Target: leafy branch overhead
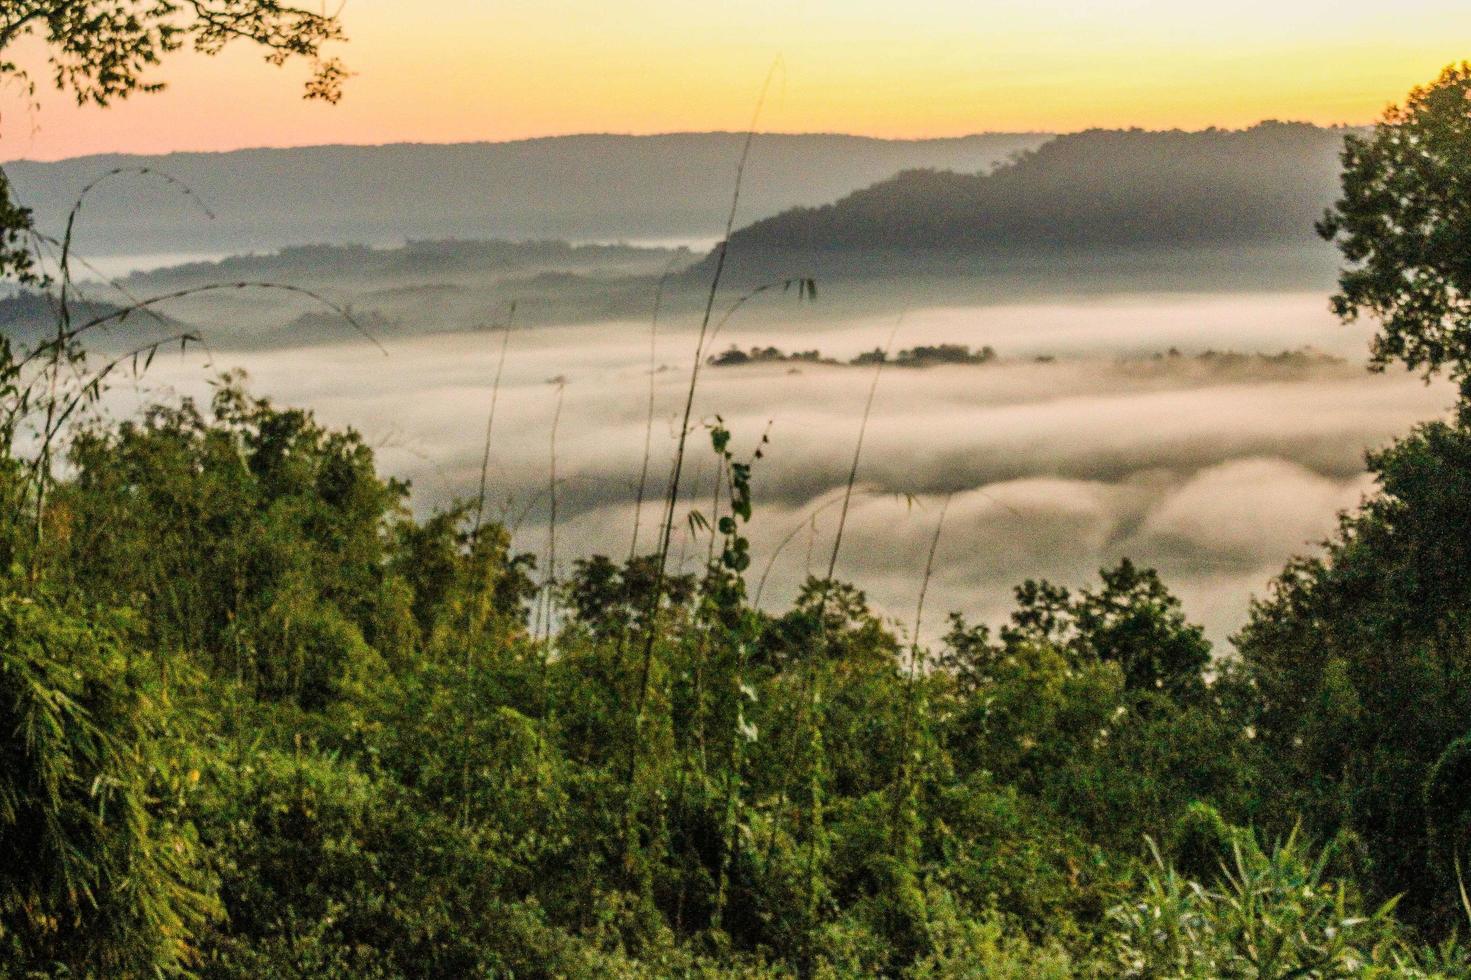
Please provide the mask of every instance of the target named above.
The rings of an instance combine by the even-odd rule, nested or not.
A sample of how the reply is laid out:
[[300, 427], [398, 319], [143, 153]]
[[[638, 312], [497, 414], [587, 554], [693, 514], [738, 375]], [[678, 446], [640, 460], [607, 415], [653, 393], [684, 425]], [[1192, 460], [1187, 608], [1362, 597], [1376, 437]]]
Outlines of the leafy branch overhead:
[[92, 103], [103, 106], [137, 92], [156, 92], [166, 84], [148, 74], [168, 55], [186, 46], [212, 56], [234, 41], [248, 41], [264, 48], [267, 61], [277, 66], [296, 56], [312, 62], [312, 74], [306, 85], [306, 97], [336, 102], [347, 72], [340, 60], [322, 55], [322, 46], [345, 39], [338, 16], [269, 0], [42, 0], [7, 5], [0, 19], [0, 74], [33, 87], [29, 73], [7, 55], [18, 40], [33, 36], [42, 39], [55, 86], [74, 95], [79, 104]]
[[[304, 89], [305, 98], [336, 102], [341, 98], [343, 84], [350, 73], [341, 60], [324, 52], [329, 45], [345, 39], [339, 17], [272, 0], [23, 0], [0, 4], [0, 84], [17, 85], [33, 99], [37, 85], [31, 69], [17, 60], [16, 49], [23, 40], [40, 42], [52, 84], [82, 104], [105, 106], [136, 93], [158, 92], [167, 84], [153, 72], [168, 55], [186, 47], [214, 56], [235, 41], [250, 43], [262, 49], [269, 64], [282, 65], [294, 58], [305, 59], [312, 67]], [[31, 239], [33, 216], [13, 198], [8, 178], [0, 170], [0, 275], [30, 280], [37, 277]]]

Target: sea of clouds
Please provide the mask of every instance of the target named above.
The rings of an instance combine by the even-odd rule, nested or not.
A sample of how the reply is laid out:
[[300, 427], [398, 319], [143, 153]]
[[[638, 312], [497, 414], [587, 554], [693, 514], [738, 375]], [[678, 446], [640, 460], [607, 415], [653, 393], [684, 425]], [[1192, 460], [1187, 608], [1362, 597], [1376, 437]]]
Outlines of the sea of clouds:
[[[879, 379], [837, 570], [908, 630], [942, 503], [949, 500], [922, 633], [932, 639], [951, 610], [995, 622], [1010, 608], [1012, 585], [1034, 576], [1077, 587], [1123, 555], [1156, 568], [1218, 643], [1243, 623], [1249, 602], [1292, 555], [1313, 549], [1371, 488], [1363, 453], [1446, 411], [1451, 389], [1396, 372], [1376, 376], [1363, 368], [1369, 329], [1338, 326], [1320, 293], [1120, 295], [964, 308], [919, 309], [894, 317], [785, 325], [769, 315], [743, 327], [735, 319], [709, 348], [771, 344], [845, 358], [893, 340], [894, 348], [948, 342], [994, 346], [1002, 359], [989, 365], [885, 369]], [[642, 510], [640, 550], [650, 550], [693, 358], [694, 323], [664, 323], [651, 354], [649, 324], [620, 322], [512, 331], [490, 442], [490, 508], [513, 527], [518, 548], [542, 555], [547, 548], [553, 417], [562, 398], [556, 445], [559, 573], [580, 555], [630, 552], [652, 379], [655, 405], [648, 502]], [[157, 362], [147, 396], [203, 395], [211, 372], [243, 367], [254, 390], [282, 403], [310, 406], [328, 424], [353, 426], [376, 448], [383, 471], [413, 480], [415, 508], [427, 510], [475, 493], [501, 336], [482, 331], [386, 341], [388, 357], [362, 343]], [[684, 519], [691, 507], [709, 515], [716, 471], [705, 426], [718, 414], [733, 432], [736, 453], [748, 455], [765, 432], [771, 440], [757, 468], [751, 588], [765, 576], [762, 605], [780, 609], [808, 573], [822, 574], [874, 370], [847, 366], [766, 364], [702, 371], [674, 554], [691, 571], [705, 559], [709, 542]], [[1200, 359], [1202, 350], [1274, 352], [1306, 346], [1337, 356], [1284, 363]], [[1182, 357], [1153, 357], [1175, 346]]]

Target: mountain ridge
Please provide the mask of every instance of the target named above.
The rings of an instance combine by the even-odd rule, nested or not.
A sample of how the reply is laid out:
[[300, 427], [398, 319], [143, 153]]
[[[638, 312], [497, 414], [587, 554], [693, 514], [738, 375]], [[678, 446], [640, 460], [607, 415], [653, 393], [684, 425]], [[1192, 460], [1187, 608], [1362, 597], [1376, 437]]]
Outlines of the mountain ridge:
[[[824, 205], [797, 207], [745, 225], [730, 238], [727, 266], [736, 275], [769, 275], [790, 268], [803, 275], [832, 274], [849, 255], [885, 256], [902, 268], [915, 260], [939, 260], [1001, 252], [1094, 251], [1196, 247], [1319, 246], [1313, 224], [1337, 195], [1337, 168], [1347, 128], [1269, 121], [1239, 130], [1088, 130], [1058, 137], [990, 171], [968, 174], [931, 168], [909, 169]], [[693, 274], [703, 274], [712, 259], [707, 258]]]
[[[145, 155], [96, 155], [55, 162], [13, 161], [5, 165], [17, 200], [32, 208], [43, 231], [55, 234], [82, 188], [112, 168], [151, 167], [177, 180], [217, 216], [213, 222], [168, 182], [119, 174], [90, 193], [78, 232], [83, 253], [230, 252], [319, 243], [396, 244], [410, 238], [711, 241], [720, 236], [745, 133], [693, 133], [644, 136], [589, 134], [497, 143], [338, 145]], [[742, 215], [747, 222], [801, 204], [820, 204], [915, 165], [979, 172], [1047, 139], [1040, 134], [990, 134], [920, 141], [902, 141], [829, 134], [758, 135], [743, 186]]]

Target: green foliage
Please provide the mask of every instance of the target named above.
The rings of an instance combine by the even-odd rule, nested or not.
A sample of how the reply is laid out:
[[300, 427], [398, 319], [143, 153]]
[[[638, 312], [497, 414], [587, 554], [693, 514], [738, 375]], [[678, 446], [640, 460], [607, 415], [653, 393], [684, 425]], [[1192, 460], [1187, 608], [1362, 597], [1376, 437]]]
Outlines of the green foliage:
[[905, 976], [918, 980], [948, 980], [967, 976], [978, 980], [1066, 980], [1079, 974], [1068, 953], [1055, 943], [1037, 946], [1006, 928], [1003, 920], [994, 915], [979, 917], [966, 916], [947, 893], [939, 892], [930, 896], [926, 943], [929, 951], [906, 971]]
[[988, 909], [1006, 916], [1039, 936], [1068, 937], [1071, 930], [1097, 923], [1122, 890], [1130, 860], [1094, 845], [1032, 797], [983, 773], [939, 791], [927, 810], [933, 821], [925, 846], [936, 863], [935, 877], [964, 907]]
[[76, 479], [53, 494], [49, 517], [55, 578], [101, 600], [138, 608], [151, 647], [187, 651], [203, 659], [210, 671], [253, 685], [264, 696], [318, 706], [336, 698], [373, 666], [374, 656], [401, 657], [408, 627], [387, 572], [387, 537], [402, 518], [403, 485], [377, 479], [368, 449], [354, 433], [327, 433], [302, 412], [276, 410], [266, 402], [248, 399], [232, 380], [218, 390], [209, 419], [187, 400], [177, 409], [154, 409], [139, 423], [77, 433], [69, 453]]
[[1018, 608], [1009, 627], [1002, 630], [1003, 645], [1010, 648], [1030, 640], [1054, 644], [1080, 663], [1094, 661], [1119, 664], [1127, 688], [1138, 691], [1161, 690], [1180, 700], [1198, 697], [1203, 691], [1202, 673], [1210, 659], [1210, 646], [1199, 627], [1185, 621], [1178, 599], [1171, 595], [1152, 569], [1139, 569], [1125, 558], [1116, 568], [1100, 570], [1103, 586], [1099, 591], [1083, 590], [1075, 600], [1065, 589], [1044, 581], [1025, 583], [1017, 589]]
[[1393, 901], [1365, 910], [1351, 883], [1331, 878], [1332, 847], [1313, 855], [1295, 833], [1266, 852], [1248, 836], [1236, 835], [1217, 881], [1208, 886], [1183, 878], [1155, 852], [1156, 864], [1145, 876], [1141, 897], [1113, 909], [1118, 975], [1127, 977], [1202, 978], [1425, 976], [1412, 966], [1413, 953], [1399, 936], [1392, 915]]
[[16, 203], [12, 197], [9, 179], [0, 168], [0, 273], [10, 276], [25, 284], [36, 284], [41, 278], [34, 264], [29, 234], [33, 226], [33, 215], [30, 210]]
[[[564, 598], [576, 622], [600, 639], [620, 638], [644, 631], [648, 610], [654, 605], [653, 596], [657, 575], [657, 555], [633, 557], [621, 567], [603, 555], [575, 560], [573, 573], [563, 587]], [[687, 606], [695, 594], [696, 584], [693, 575], [665, 575], [659, 605], [665, 614]]]
[[1471, 430], [1438, 423], [1426, 425], [1369, 461], [1382, 489], [1356, 513], [1346, 516], [1322, 558], [1299, 560], [1287, 567], [1238, 639], [1245, 679], [1254, 693], [1253, 723], [1261, 749], [1263, 817], [1280, 830], [1300, 816], [1311, 832], [1325, 838], [1350, 829], [1362, 840], [1368, 854], [1368, 883], [1381, 899], [1405, 892], [1404, 911], [1418, 920], [1447, 927], [1460, 919], [1460, 904], [1446, 854], [1430, 852], [1425, 787], [1439, 758], [1463, 735], [1471, 707], [1471, 631], [1465, 612], [1471, 599], [1471, 541], [1465, 534], [1471, 497]]
[[0, 595], [0, 873], [0, 960], [18, 973], [59, 971], [84, 977], [178, 973], [196, 962], [196, 935], [217, 908], [188, 817], [199, 772], [184, 769], [178, 744], [180, 717], [170, 709], [166, 691], [148, 681], [160, 664], [132, 644], [127, 617], [101, 610], [73, 614], [41, 598]]
[[1237, 841], [1238, 831], [1227, 823], [1216, 808], [1207, 803], [1197, 802], [1190, 805], [1178, 819], [1167, 841], [1167, 852], [1175, 869], [1193, 881], [1211, 882], [1220, 876], [1224, 868], [1223, 862]]
[[[1363, 977], [1468, 975], [1471, 955], [1457, 937], [1471, 829], [1464, 800], [1470, 774], [1471, 428], [1430, 424], [1370, 461], [1383, 489], [1344, 522], [1322, 558], [1293, 562], [1238, 640], [1242, 657], [1218, 659], [1155, 572], [1123, 561], [1077, 592], [1042, 580], [1022, 584], [1012, 618], [996, 632], [957, 617], [936, 655], [901, 641], [854, 584], [810, 578], [789, 609], [763, 613], [747, 601], [754, 472], [767, 438], [744, 458], [718, 415], [708, 429], [726, 505], [687, 519], [709, 554], [700, 574], [667, 575], [677, 477], [654, 556], [581, 558], [555, 592], [566, 614], [533, 636], [525, 627], [535, 565], [477, 505], [414, 515], [405, 484], [381, 478], [362, 439], [247, 394], [239, 377], [223, 378], [210, 404], [156, 405], [124, 423], [77, 422], [108, 377], [65, 330], [18, 358], [0, 350], [0, 723], [0, 975], [687, 977]], [[914, 364], [988, 357], [944, 346], [911, 350]], [[179, 36], [143, 34], [133, 72]], [[1438, 334], [1416, 357], [1458, 363]], [[1313, 853], [1295, 826], [1332, 845]], [[1248, 826], [1284, 836], [1269, 850]]]
[[217, 768], [209, 781], [215, 793], [199, 832], [218, 859], [227, 921], [206, 936], [207, 976], [330, 976], [491, 975], [509, 968], [526, 969], [524, 942], [535, 943], [541, 930], [534, 909], [513, 910], [497, 899], [498, 884], [515, 872], [515, 854], [502, 852], [494, 839], [411, 805], [389, 784], [371, 779], [347, 762], [311, 752], [288, 753], [253, 752], [247, 761]]
[[1370, 138], [1349, 135], [1343, 151], [1342, 197], [1319, 224], [1320, 235], [1336, 242], [1349, 265], [1340, 276], [1340, 292], [1332, 300], [1334, 311], [1347, 322], [1367, 313], [1382, 326], [1372, 345], [1373, 363], [1381, 369], [1393, 360], [1430, 375], [1447, 366], [1465, 394], [1471, 391], [1471, 265], [1465, 244], [1471, 240], [1471, 213], [1458, 189], [1468, 176], [1471, 123], [1466, 101], [1471, 89], [1471, 63], [1448, 66], [1433, 84], [1413, 90], [1403, 106], [1390, 107]]
[[1176, 601], [1153, 572], [1125, 563], [1102, 571], [1103, 588], [1073, 593], [1047, 582], [1027, 582], [1017, 590], [1018, 608], [995, 642], [989, 631], [954, 616], [938, 662], [954, 680], [946, 734], [956, 766], [963, 771], [988, 770], [1044, 801], [1059, 815], [1091, 828], [1099, 841], [1128, 852], [1146, 835], [1163, 836], [1191, 803], [1207, 798], [1234, 815], [1245, 816], [1251, 805], [1250, 783], [1255, 754], [1232, 682], [1206, 683], [1209, 648], [1197, 627], [1186, 622]]
[[768, 625], [762, 634], [757, 658], [764, 663], [783, 668], [819, 655], [838, 662], [873, 658], [893, 665], [899, 653], [898, 641], [868, 605], [865, 594], [851, 584], [840, 582], [827, 583], [815, 577], [810, 577], [802, 586], [791, 610]]
[[[999, 639], [957, 618], [934, 668], [911, 670], [899, 640], [853, 585], [811, 579], [787, 612], [760, 614], [744, 598], [752, 471], [718, 422], [711, 438], [730, 487], [703, 576], [659, 579], [653, 558], [583, 560], [562, 588], [569, 615], [553, 645], [525, 630], [531, 567], [496, 524], [472, 529], [464, 506], [414, 519], [402, 485], [379, 479], [362, 440], [247, 395], [228, 378], [207, 413], [186, 401], [116, 425], [74, 428], [66, 472], [51, 483], [40, 537], [15, 536], [16, 596], [4, 607], [17, 636], [42, 636], [6, 662], [18, 711], [52, 687], [55, 737], [11, 768], [6, 855], [37, 849], [87, 888], [68, 890], [60, 873], [15, 861], [0, 929], [21, 962], [103, 975], [114, 963], [215, 976], [1109, 976], [1121, 948], [1138, 962], [1195, 962], [1109, 909], [1150, 907], [1189, 923], [1222, 916], [1232, 883], [1249, 873], [1274, 921], [1302, 922], [1312, 943], [1327, 943], [1321, 904], [1283, 920], [1277, 879], [1297, 873], [1285, 864], [1264, 871], [1231, 822], [1272, 816], [1285, 797], [1313, 815], [1339, 811], [1341, 795], [1284, 794], [1278, 767], [1298, 764], [1269, 720], [1269, 656], [1251, 646], [1246, 664], [1207, 676], [1208, 648], [1154, 573], [1123, 563], [1080, 592], [1029, 582]], [[1334, 631], [1317, 630], [1337, 664], [1308, 695], [1320, 710], [1313, 751], [1341, 746], [1372, 704]], [[1449, 839], [1460, 840], [1459, 763], [1441, 747], [1411, 775]], [[1389, 841], [1357, 823], [1369, 861], [1344, 842], [1317, 875], [1361, 875], [1377, 891]], [[1137, 892], [1145, 833], [1163, 839], [1208, 898], [1162, 879]], [[1418, 969], [1463, 962], [1459, 944], [1418, 951], [1398, 938], [1384, 948]], [[1452, 465], [1418, 451], [1383, 468], [1417, 488]], [[1241, 926], [1211, 924], [1209, 961], [1241, 946]], [[1223, 871], [1219, 853], [1236, 844], [1243, 856]]]
[[1471, 855], [1471, 783], [1471, 736], [1462, 736], [1447, 747], [1431, 769], [1425, 783], [1424, 798], [1429, 841], [1429, 859], [1431, 867], [1443, 873], [1448, 869], [1456, 871], [1458, 890], [1464, 890], [1464, 881], [1460, 879]]

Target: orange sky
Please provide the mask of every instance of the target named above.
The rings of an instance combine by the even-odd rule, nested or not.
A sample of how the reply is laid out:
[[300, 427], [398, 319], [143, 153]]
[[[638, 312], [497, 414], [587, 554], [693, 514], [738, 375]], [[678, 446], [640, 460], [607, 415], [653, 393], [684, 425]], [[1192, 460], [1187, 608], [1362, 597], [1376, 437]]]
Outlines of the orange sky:
[[[894, 137], [954, 135], [987, 130], [1072, 130], [1093, 126], [1241, 126], [1266, 118], [1363, 123], [1448, 62], [1471, 56], [1471, 3], [1245, 0], [1215, 5], [1147, 0], [729, 0], [721, 5], [665, 0], [349, 0], [342, 15], [351, 39], [339, 52], [355, 73], [343, 102], [335, 108], [300, 100], [303, 65], [274, 69], [244, 46], [215, 59], [178, 55], [162, 73], [171, 88], [105, 109], [80, 109], [44, 90], [40, 111], [31, 114], [14, 92], [0, 101], [0, 158], [50, 158], [105, 151], [147, 152], [340, 142], [493, 140], [586, 131], [646, 132], [746, 128], [760, 82], [777, 55], [785, 64], [760, 124], [771, 131], [842, 131]], [[23, 63], [38, 66], [38, 49], [33, 43], [18, 52]]]

